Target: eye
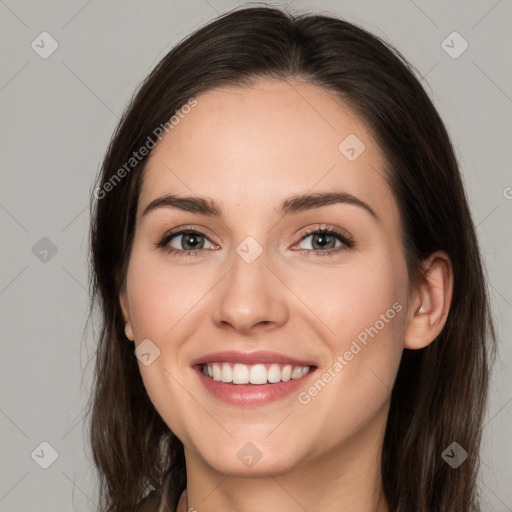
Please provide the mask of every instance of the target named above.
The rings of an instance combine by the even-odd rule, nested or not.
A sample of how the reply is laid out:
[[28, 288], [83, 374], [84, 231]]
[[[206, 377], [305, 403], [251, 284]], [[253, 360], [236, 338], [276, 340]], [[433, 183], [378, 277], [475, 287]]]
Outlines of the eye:
[[[335, 228], [327, 227], [322, 227], [307, 231], [306, 233], [302, 235], [301, 241], [295, 247], [301, 248], [301, 252], [310, 253], [323, 256], [328, 255], [352, 248], [355, 244], [352, 238], [349, 234]], [[300, 246], [303, 245], [309, 245], [313, 247], [312, 251]], [[309, 243], [304, 243], [309, 239], [311, 239]]]
[[208, 247], [205, 247], [205, 242], [211, 244], [212, 248], [218, 248], [218, 246], [214, 244], [207, 238], [206, 234], [195, 229], [181, 228], [183, 229], [166, 234], [156, 246], [167, 252], [182, 256], [195, 256], [199, 250], [208, 249]]

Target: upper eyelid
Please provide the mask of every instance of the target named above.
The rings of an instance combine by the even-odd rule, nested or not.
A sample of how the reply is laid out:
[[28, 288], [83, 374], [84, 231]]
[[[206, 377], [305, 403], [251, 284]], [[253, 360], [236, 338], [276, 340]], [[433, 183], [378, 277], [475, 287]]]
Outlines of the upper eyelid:
[[[301, 242], [305, 239], [315, 234], [320, 233], [327, 233], [332, 236], [336, 237], [344, 245], [350, 248], [350, 247], [355, 246], [355, 243], [352, 235], [345, 230], [341, 228], [335, 228], [328, 226], [324, 227], [320, 227], [312, 228], [308, 229], [300, 235], [300, 239], [295, 245]], [[326, 253], [330, 251], [328, 251], [321, 251]], [[310, 252], [316, 252], [315, 250]]]
[[217, 243], [210, 239], [212, 237], [208, 233], [206, 228], [198, 228], [190, 226], [184, 226], [172, 230], [164, 234], [161, 238], [169, 240], [177, 236], [182, 235], [188, 233], [195, 233], [204, 236], [217, 245]]

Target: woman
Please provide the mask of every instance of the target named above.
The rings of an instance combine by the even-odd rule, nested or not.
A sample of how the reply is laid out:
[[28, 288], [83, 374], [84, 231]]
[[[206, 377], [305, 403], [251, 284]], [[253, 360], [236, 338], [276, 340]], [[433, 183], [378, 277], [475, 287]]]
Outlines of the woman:
[[333, 510], [368, 512], [456, 512], [478, 509], [476, 482], [481, 429], [495, 339], [478, 243], [451, 143], [435, 108], [400, 53], [373, 35], [333, 16], [293, 15], [271, 8], [247, 8], [227, 13], [194, 33], [165, 56], [140, 87], [115, 132], [96, 185], [91, 235], [92, 304], [100, 304], [103, 324], [97, 355], [94, 395], [90, 403], [92, 448], [101, 483], [101, 506], [106, 510], [250, 511]]

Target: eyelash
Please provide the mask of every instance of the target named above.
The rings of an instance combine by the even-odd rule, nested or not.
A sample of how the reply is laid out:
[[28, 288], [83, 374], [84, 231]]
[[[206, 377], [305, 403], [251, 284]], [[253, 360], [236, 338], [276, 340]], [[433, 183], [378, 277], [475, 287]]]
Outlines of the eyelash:
[[[311, 250], [301, 249], [297, 251], [301, 254], [305, 253], [309, 257], [312, 252], [314, 256], [331, 256], [338, 253], [355, 247], [355, 243], [352, 237], [346, 232], [330, 227], [318, 227], [309, 230], [302, 234], [298, 244], [313, 234], [322, 234], [326, 233], [330, 235], [334, 235], [343, 245], [335, 249], [331, 249], [327, 251]], [[194, 234], [203, 236], [208, 239], [207, 235], [202, 231], [192, 228], [184, 227], [166, 234], [163, 237], [156, 245], [157, 248], [169, 253], [177, 256], [192, 257], [196, 256], [200, 252], [209, 249], [199, 249], [187, 251], [168, 247], [167, 245], [174, 237], [185, 234]]]

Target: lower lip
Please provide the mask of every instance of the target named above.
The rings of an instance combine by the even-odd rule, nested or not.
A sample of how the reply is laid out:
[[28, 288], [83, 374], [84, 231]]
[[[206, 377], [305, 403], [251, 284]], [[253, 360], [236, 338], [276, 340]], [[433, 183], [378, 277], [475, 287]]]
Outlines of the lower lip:
[[200, 380], [209, 392], [218, 399], [229, 404], [239, 406], [259, 406], [283, 399], [302, 388], [310, 375], [314, 373], [317, 368], [311, 368], [309, 372], [301, 378], [273, 384], [268, 383], [259, 385], [225, 383], [220, 381], [216, 381], [209, 377], [205, 376], [202, 372], [200, 367], [194, 367]]

